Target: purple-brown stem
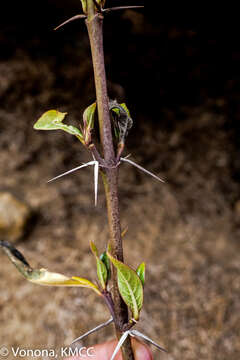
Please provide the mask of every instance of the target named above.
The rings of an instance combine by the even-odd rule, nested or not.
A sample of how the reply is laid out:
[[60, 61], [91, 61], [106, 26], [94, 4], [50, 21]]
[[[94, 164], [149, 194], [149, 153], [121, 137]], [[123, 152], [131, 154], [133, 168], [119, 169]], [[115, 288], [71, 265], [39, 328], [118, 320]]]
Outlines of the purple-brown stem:
[[[103, 22], [103, 16], [96, 11], [93, 0], [87, 0], [87, 18], [86, 23], [88, 31], [90, 42], [94, 72], [99, 124], [100, 136], [104, 160], [107, 168], [101, 171], [105, 190], [108, 214], [108, 218], [109, 226], [111, 251], [114, 257], [123, 262], [123, 253], [121, 232], [118, 193], [118, 167], [115, 167], [116, 163], [116, 157], [113, 144], [111, 124], [109, 109], [109, 101], [107, 91], [107, 85], [105, 69], [103, 45], [103, 32], [102, 28]], [[115, 319], [115, 326], [116, 332], [118, 339], [122, 334], [124, 324], [128, 323], [128, 310], [120, 295], [118, 290], [116, 269], [112, 268], [113, 286], [113, 296]], [[134, 360], [134, 356], [132, 351], [130, 339], [128, 338], [122, 347], [123, 360]]]

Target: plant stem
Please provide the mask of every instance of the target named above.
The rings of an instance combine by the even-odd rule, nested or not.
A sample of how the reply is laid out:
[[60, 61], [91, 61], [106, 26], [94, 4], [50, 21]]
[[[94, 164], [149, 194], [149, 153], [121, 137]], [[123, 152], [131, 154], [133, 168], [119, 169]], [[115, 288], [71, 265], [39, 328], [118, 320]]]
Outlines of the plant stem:
[[[96, 12], [93, 0], [87, 0], [87, 10], [88, 14], [86, 22], [90, 41], [91, 48], [95, 82], [98, 114], [100, 133], [100, 137], [103, 150], [103, 154], [106, 166], [105, 170], [101, 172], [102, 174], [106, 197], [110, 235], [111, 252], [118, 260], [123, 261], [123, 253], [120, 221], [118, 191], [118, 167], [110, 168], [116, 164], [116, 158], [113, 144], [109, 106], [109, 101], [107, 93], [107, 85], [104, 60], [103, 41], [103, 33], [102, 29], [103, 21], [103, 16]], [[112, 268], [113, 282], [113, 297], [115, 313], [115, 325], [116, 333], [118, 338], [122, 335], [123, 327], [128, 321], [128, 309], [121, 297], [118, 290], [116, 269]], [[134, 356], [132, 351], [130, 339], [128, 338], [122, 347], [123, 360], [134, 360]]]

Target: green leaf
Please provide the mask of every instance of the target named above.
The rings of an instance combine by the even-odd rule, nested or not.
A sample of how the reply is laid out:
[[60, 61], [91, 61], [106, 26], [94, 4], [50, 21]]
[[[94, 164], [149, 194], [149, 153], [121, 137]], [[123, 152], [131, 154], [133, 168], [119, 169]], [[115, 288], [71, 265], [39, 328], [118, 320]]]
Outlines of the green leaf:
[[119, 117], [120, 114], [120, 109], [118, 108], [112, 108], [111, 111], [115, 112]]
[[97, 274], [102, 287], [104, 290], [106, 287], [106, 286], [108, 275], [106, 267], [104, 263], [98, 258], [96, 258], [97, 266]]
[[56, 110], [49, 110], [42, 115], [34, 125], [34, 129], [39, 130], [59, 130], [59, 129], [76, 136], [82, 143], [83, 141], [83, 136], [80, 130], [77, 128], [71, 125], [67, 125], [63, 123], [63, 121], [67, 113], [63, 113]]
[[101, 7], [104, 7], [105, 3], [106, 0], [96, 0], [99, 5], [101, 5]]
[[83, 122], [84, 126], [83, 133], [84, 140], [87, 146], [91, 141], [91, 132], [94, 127], [94, 122], [96, 107], [96, 102], [86, 108], [83, 114]]
[[115, 100], [110, 100], [109, 103], [109, 110], [116, 115], [112, 117], [113, 119], [115, 137], [117, 138], [120, 143], [124, 144], [129, 131], [133, 125], [133, 121], [130, 116], [130, 113], [125, 103], [120, 104]]
[[106, 287], [106, 286], [108, 278], [108, 272], [106, 267], [102, 260], [98, 257], [98, 252], [96, 247], [94, 243], [91, 240], [90, 245], [91, 249], [96, 259], [97, 267], [97, 274], [102, 287], [104, 290]]
[[16, 267], [19, 271], [27, 280], [36, 284], [42, 285], [55, 286], [66, 286], [75, 287], [73, 286], [90, 288], [95, 291], [98, 295], [102, 295], [100, 291], [96, 285], [90, 281], [86, 279], [78, 277], [68, 277], [64, 275], [58, 273], [50, 272], [45, 269], [33, 269], [29, 264], [21, 253], [13, 246], [9, 243], [5, 241], [0, 241], [0, 247], [2, 247], [4, 251], [7, 255], [10, 260]]
[[87, 0], [81, 0], [83, 12], [86, 14], [87, 14]]
[[126, 112], [129, 117], [131, 117], [130, 114], [129, 110], [126, 105], [125, 103], [122, 103], [120, 104], [122, 107]]
[[[115, 101], [112, 101], [112, 104], [111, 111], [115, 112], [118, 116], [122, 113], [120, 112], [125, 112], [128, 116], [129, 117], [130, 117], [130, 113], [128, 107], [127, 109], [126, 103], [123, 103], [119, 104]], [[115, 104], [115, 108], [114, 106]]]
[[78, 282], [80, 284], [78, 285], [77, 284], [77, 283], [73, 286], [78, 286], [84, 287], [93, 289], [98, 295], [102, 295], [101, 292], [97, 286], [93, 283], [87, 279], [75, 276], [72, 276], [72, 278], [70, 278]]
[[139, 320], [139, 313], [142, 307], [143, 303], [143, 288], [142, 283], [135, 271], [125, 264], [118, 260], [114, 258], [111, 254], [107, 253], [108, 256], [113, 264], [117, 269], [118, 285], [119, 291], [123, 299], [132, 312], [134, 320]]
[[107, 280], [110, 280], [111, 276], [111, 264], [108, 256], [106, 251], [104, 252], [100, 255], [100, 259], [104, 264], [106, 266], [107, 272]]
[[144, 262], [140, 264], [136, 270], [136, 272], [139, 277], [141, 281], [143, 286], [144, 286], [145, 280], [145, 264]]
[[98, 257], [98, 251], [96, 246], [94, 242], [92, 241], [90, 241], [90, 246], [91, 250], [94, 255], [94, 256]]
[[96, 108], [96, 102], [94, 102], [94, 103], [87, 107], [84, 112], [83, 115], [83, 119], [84, 125], [88, 126], [91, 129], [93, 129], [94, 124], [94, 120]]
[[124, 238], [128, 230], [128, 226], [126, 226], [121, 233], [121, 237]]

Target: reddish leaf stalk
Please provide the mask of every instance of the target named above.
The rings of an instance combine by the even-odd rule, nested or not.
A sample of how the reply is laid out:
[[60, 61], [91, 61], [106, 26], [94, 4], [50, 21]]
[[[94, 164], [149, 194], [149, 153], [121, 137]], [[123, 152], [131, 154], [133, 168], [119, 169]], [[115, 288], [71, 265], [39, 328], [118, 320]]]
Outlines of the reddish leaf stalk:
[[[95, 82], [100, 134], [101, 144], [102, 144], [104, 160], [106, 165], [102, 172], [102, 176], [105, 190], [108, 214], [110, 237], [111, 252], [118, 260], [123, 261], [123, 253], [119, 210], [118, 187], [118, 167], [115, 167], [116, 163], [116, 157], [113, 144], [109, 106], [109, 101], [107, 91], [107, 85], [105, 69], [103, 45], [103, 32], [102, 28], [103, 22], [103, 16], [96, 11], [93, 0], [87, 0], [87, 18], [86, 23], [90, 41], [91, 48]], [[118, 338], [122, 335], [124, 326], [128, 321], [128, 310], [120, 295], [118, 290], [116, 269], [112, 268], [113, 282], [113, 297], [115, 316], [115, 325], [116, 333]], [[130, 339], [128, 338], [122, 347], [123, 360], [134, 360], [134, 356], [132, 351]]]

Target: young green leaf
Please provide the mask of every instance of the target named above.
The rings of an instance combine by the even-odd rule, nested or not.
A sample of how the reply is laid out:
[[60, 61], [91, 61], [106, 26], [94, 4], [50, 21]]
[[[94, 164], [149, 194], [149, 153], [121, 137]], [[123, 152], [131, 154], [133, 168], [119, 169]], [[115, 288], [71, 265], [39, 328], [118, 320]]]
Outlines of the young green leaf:
[[98, 257], [98, 252], [96, 247], [94, 243], [91, 240], [90, 245], [90, 247], [94, 256], [95, 256], [97, 265], [97, 274], [102, 287], [104, 290], [106, 287], [106, 286], [108, 278], [108, 272], [106, 267], [102, 260]]
[[131, 117], [130, 114], [130, 112], [128, 108], [127, 107], [126, 103], [122, 103], [120, 104], [123, 109], [125, 110], [129, 117]]
[[96, 108], [96, 102], [94, 102], [94, 103], [87, 107], [84, 112], [83, 115], [83, 119], [84, 125], [88, 126], [91, 129], [93, 129], [94, 123], [94, 119]]
[[76, 136], [82, 143], [83, 141], [83, 136], [80, 130], [77, 128], [71, 125], [67, 125], [63, 123], [63, 121], [67, 113], [63, 113], [56, 110], [49, 110], [42, 115], [34, 125], [34, 129], [39, 130], [59, 130], [59, 129]]
[[124, 238], [128, 230], [128, 226], [127, 225], [121, 233], [121, 237]]
[[110, 100], [109, 103], [109, 110], [116, 114], [113, 117], [114, 129], [115, 135], [118, 139], [120, 143], [124, 143], [129, 131], [133, 125], [133, 121], [130, 116], [130, 113], [125, 103], [120, 104], [115, 100]]
[[145, 280], [145, 264], [144, 262], [140, 264], [136, 270], [136, 272], [139, 277], [141, 281], [143, 286], [144, 286]]
[[110, 280], [111, 276], [111, 266], [109, 258], [106, 252], [107, 251], [103, 252], [100, 256], [100, 260], [105, 264], [107, 271], [107, 280]]
[[100, 5], [102, 6], [100, 7], [104, 7], [105, 3], [106, 0], [96, 0], [96, 2]]
[[83, 114], [84, 134], [83, 133], [84, 140], [87, 146], [91, 141], [91, 132], [94, 127], [94, 120], [96, 108], [96, 102], [86, 108]]
[[96, 258], [97, 266], [97, 274], [102, 287], [104, 290], [106, 287], [106, 286], [108, 275], [106, 267], [104, 263], [98, 258]]
[[87, 0], [81, 0], [83, 12], [86, 14], [87, 14]]
[[68, 277], [64, 275], [58, 273], [50, 272], [45, 269], [33, 269], [28, 263], [22, 254], [14, 247], [9, 243], [5, 241], [0, 241], [0, 247], [2, 247], [4, 251], [7, 255], [10, 260], [16, 267], [23, 276], [29, 281], [40, 285], [57, 286], [76, 286], [89, 288], [95, 291], [99, 296], [101, 293], [97, 286], [90, 281], [86, 279], [78, 277]]
[[143, 303], [143, 288], [142, 283], [135, 271], [125, 264], [118, 260], [114, 258], [111, 254], [107, 253], [108, 256], [113, 264], [117, 268], [118, 285], [119, 291], [123, 299], [132, 312], [134, 320], [139, 320], [139, 313], [142, 307]]
[[90, 241], [90, 248], [94, 256], [98, 257], [98, 251], [96, 246], [94, 242], [92, 241]]

